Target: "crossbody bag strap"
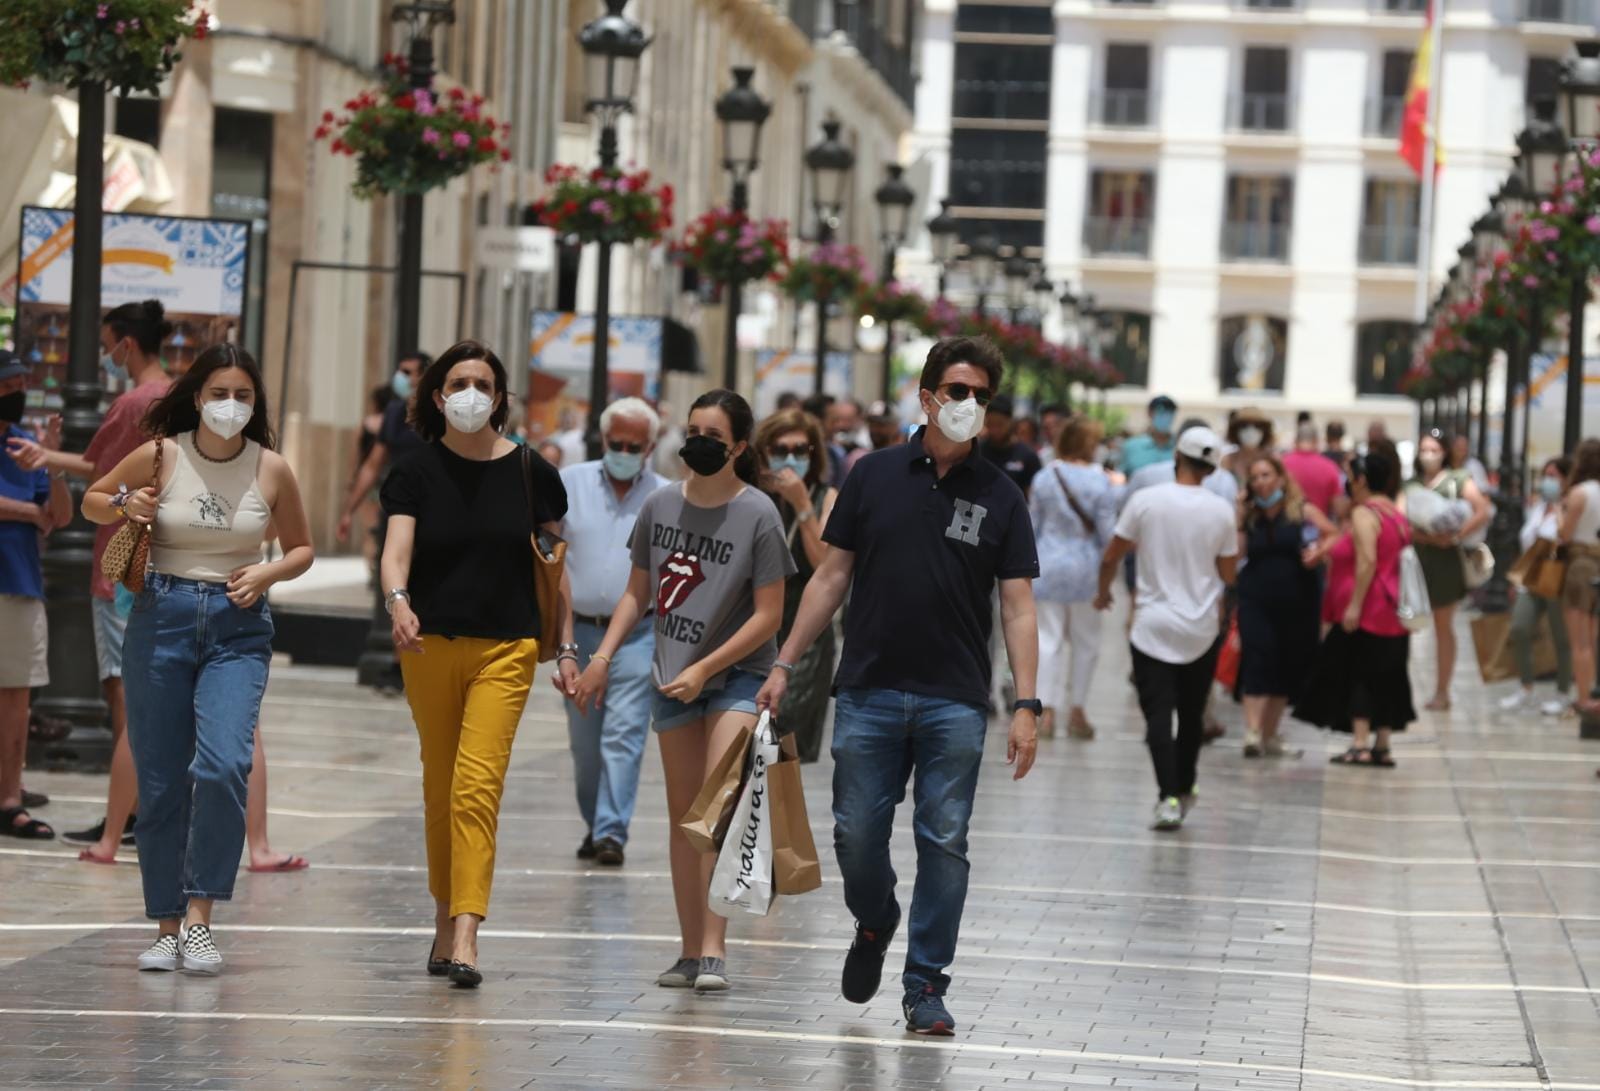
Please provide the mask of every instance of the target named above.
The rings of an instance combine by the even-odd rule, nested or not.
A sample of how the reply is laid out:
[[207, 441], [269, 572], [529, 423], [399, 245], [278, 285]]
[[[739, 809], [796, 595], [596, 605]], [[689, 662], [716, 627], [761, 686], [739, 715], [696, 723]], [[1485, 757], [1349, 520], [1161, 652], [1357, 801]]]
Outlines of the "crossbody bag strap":
[[1072, 493], [1069, 486], [1064, 473], [1059, 466], [1055, 466], [1054, 473], [1069, 505], [1083, 524], [1086, 531], [1092, 535], [1095, 529], [1095, 524], [1092, 518], [1083, 508]]

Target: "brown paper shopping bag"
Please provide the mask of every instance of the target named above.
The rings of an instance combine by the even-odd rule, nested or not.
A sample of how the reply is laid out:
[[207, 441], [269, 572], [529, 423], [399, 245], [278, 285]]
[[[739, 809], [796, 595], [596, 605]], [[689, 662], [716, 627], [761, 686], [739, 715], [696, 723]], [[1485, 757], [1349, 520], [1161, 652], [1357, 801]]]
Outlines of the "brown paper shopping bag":
[[746, 770], [753, 731], [746, 727], [732, 740], [686, 813], [678, 822], [692, 846], [700, 853], [716, 853], [721, 847], [735, 808]]
[[[1513, 643], [1510, 637], [1510, 613], [1483, 614], [1472, 619], [1471, 624], [1475, 652], [1478, 660], [1482, 680], [1487, 684], [1514, 679], [1519, 675]], [[1556, 653], [1547, 626], [1541, 617], [1534, 630], [1532, 648], [1533, 669], [1536, 678], [1545, 678], [1556, 671]]]
[[772, 824], [774, 877], [774, 893], [782, 895], [797, 895], [817, 889], [821, 884], [820, 864], [807, 813], [801, 777], [801, 767], [793, 734], [781, 737], [779, 761], [767, 769]]

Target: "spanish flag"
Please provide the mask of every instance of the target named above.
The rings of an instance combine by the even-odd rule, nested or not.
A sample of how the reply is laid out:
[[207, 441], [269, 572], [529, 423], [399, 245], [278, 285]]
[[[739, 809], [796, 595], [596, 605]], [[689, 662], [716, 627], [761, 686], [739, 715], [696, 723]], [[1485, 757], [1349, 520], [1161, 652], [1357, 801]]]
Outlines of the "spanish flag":
[[[1427, 141], [1430, 100], [1433, 93], [1433, 36], [1435, 13], [1435, 0], [1428, 0], [1424, 27], [1414, 59], [1405, 97], [1399, 141], [1399, 151], [1402, 158], [1419, 178], [1423, 176]], [[1439, 169], [1442, 159], [1435, 147], [1434, 172]]]

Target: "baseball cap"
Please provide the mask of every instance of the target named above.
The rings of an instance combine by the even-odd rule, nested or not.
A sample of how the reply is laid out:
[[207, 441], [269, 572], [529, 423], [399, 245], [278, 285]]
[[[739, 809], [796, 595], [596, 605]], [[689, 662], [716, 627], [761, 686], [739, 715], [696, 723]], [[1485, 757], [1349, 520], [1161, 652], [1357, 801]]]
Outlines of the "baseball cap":
[[15, 352], [8, 349], [0, 348], [0, 381], [12, 379], [17, 377], [30, 375], [32, 371], [31, 365]]
[[991, 399], [986, 409], [986, 414], [996, 414], [1007, 417], [1014, 416], [1014, 406], [1011, 398], [1002, 394], [996, 394]]
[[1152, 412], [1163, 409], [1173, 411], [1177, 410], [1177, 403], [1170, 397], [1164, 394], [1160, 394], [1151, 400], [1147, 409]]
[[1213, 467], [1218, 464], [1223, 450], [1223, 440], [1207, 426], [1193, 426], [1184, 430], [1178, 439], [1176, 449], [1178, 453]]

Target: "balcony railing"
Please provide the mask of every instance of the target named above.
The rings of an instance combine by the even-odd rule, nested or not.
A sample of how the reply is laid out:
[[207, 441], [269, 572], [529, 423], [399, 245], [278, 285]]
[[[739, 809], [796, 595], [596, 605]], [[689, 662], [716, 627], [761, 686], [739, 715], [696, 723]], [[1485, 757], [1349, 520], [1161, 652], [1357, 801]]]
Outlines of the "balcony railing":
[[1241, 11], [1252, 12], [1295, 12], [1300, 10], [1302, 6], [1300, 0], [1234, 0], [1234, 8]]
[[1290, 225], [1277, 223], [1229, 221], [1223, 225], [1222, 256], [1225, 261], [1252, 261], [1283, 262], [1288, 260], [1290, 232]]
[[1394, 15], [1422, 15], [1426, 13], [1427, 0], [1370, 0], [1369, 9], [1373, 14]]
[[908, 106], [912, 105], [914, 90], [910, 44], [892, 42], [885, 28], [878, 23], [868, 0], [777, 0], [797, 27], [813, 39], [821, 40], [840, 33], [852, 44], [869, 66], [875, 69]]
[[1111, 128], [1130, 128], [1141, 129], [1150, 127], [1150, 91], [1143, 89], [1105, 89], [1093, 96], [1091, 104], [1091, 120], [1094, 125]]
[[1151, 220], [1146, 217], [1126, 217], [1090, 216], [1085, 221], [1084, 245], [1091, 254], [1145, 257], [1149, 256], [1151, 241]]
[[1517, 8], [1519, 21], [1570, 25], [1593, 26], [1595, 19], [1595, 0], [1518, 0]]
[[1404, 96], [1387, 95], [1368, 98], [1365, 132], [1369, 137], [1398, 137], [1404, 116], [1405, 100]]
[[1361, 231], [1359, 253], [1359, 260], [1362, 265], [1391, 265], [1414, 266], [1418, 258], [1419, 229], [1414, 226], [1365, 225]]
[[1292, 116], [1290, 96], [1282, 93], [1244, 93], [1233, 98], [1232, 124], [1233, 130], [1245, 132], [1286, 132], [1291, 128]]

